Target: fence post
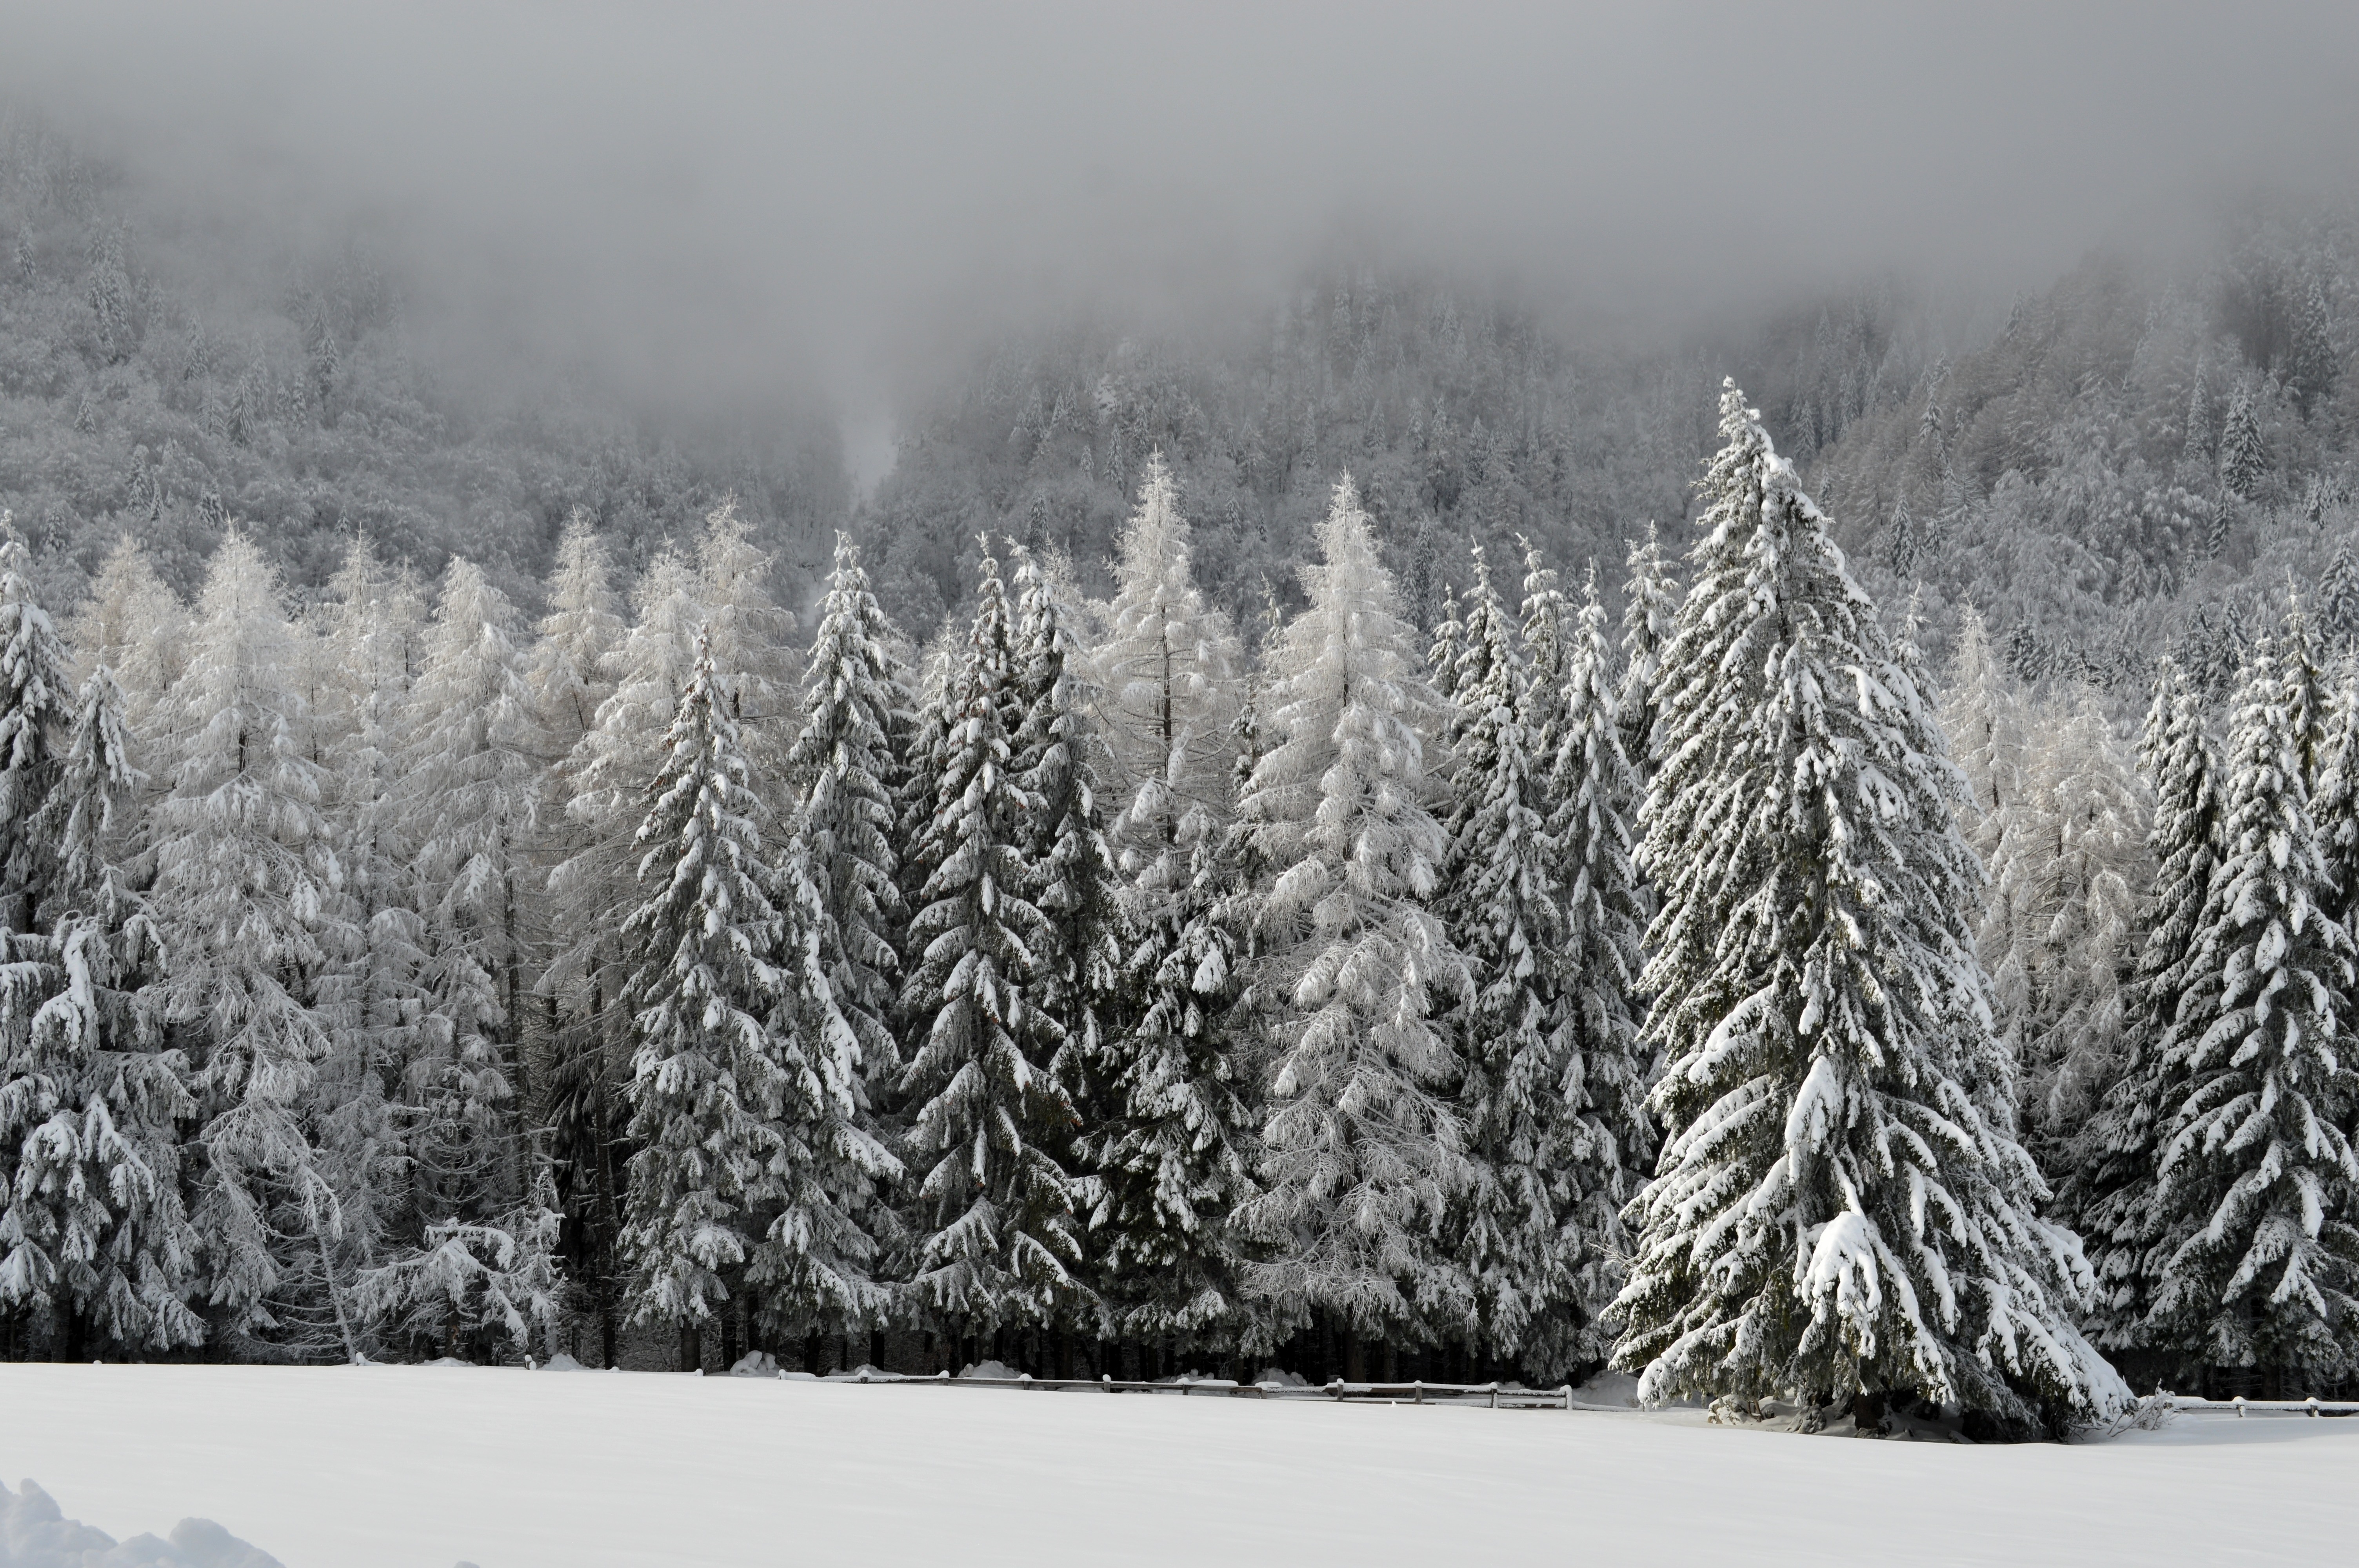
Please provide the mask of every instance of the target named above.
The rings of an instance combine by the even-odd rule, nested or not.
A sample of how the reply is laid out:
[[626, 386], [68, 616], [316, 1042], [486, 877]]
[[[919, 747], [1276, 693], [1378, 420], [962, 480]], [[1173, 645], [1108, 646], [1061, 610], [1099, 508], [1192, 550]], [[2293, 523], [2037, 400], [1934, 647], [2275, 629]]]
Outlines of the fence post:
[[1569, 1412], [1572, 1410], [1572, 1387], [1569, 1381], [1562, 1386], [1563, 1409]]
[[2316, 1396], [2309, 1396], [2306, 1401], [2308, 1415], [2312, 1418], [2317, 1418], [2321, 1414], [2320, 1402]]
[[1413, 1396], [1413, 1403], [1420, 1405], [1423, 1403], [1423, 1385], [1421, 1379], [1413, 1379], [1412, 1385]]
[[1498, 1395], [1499, 1390], [1497, 1381], [1494, 1379], [1488, 1387], [1489, 1400], [1489, 1408], [1495, 1410], [1498, 1409]]
[[2246, 1400], [2244, 1395], [2235, 1395], [2234, 1399], [2238, 1419], [2244, 1419], [2245, 1415], [2245, 1408]]
[[1344, 1387], [1342, 1379], [1332, 1379], [1327, 1387], [1329, 1391], [1337, 1402], [1343, 1402], [1344, 1396]]

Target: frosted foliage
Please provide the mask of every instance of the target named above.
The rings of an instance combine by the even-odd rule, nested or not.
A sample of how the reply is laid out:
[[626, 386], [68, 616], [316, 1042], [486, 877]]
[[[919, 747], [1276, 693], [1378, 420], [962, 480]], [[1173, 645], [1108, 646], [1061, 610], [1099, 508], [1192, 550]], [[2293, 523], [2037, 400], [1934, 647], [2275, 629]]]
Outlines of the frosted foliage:
[[1631, 1208], [1641, 1237], [1620, 1306], [1629, 1324], [1615, 1360], [1641, 1376], [1641, 1396], [1824, 1397], [1867, 1390], [1956, 1401], [2014, 1426], [2099, 1414], [2124, 1401], [2126, 1390], [2073, 1326], [2089, 1287], [2077, 1238], [2035, 1213], [2047, 1191], [2010, 1127], [2011, 1089], [1967, 923], [1982, 877], [1951, 815], [1963, 789], [1930, 711], [1827, 535], [1827, 524], [1731, 383], [1721, 406], [1723, 444], [1701, 484], [1706, 535], [1690, 556], [1694, 577], [1658, 680], [1660, 765], [1644, 806], [1645, 858], [1662, 900], [1649, 932], [1647, 1034], [1668, 1063], [1652, 1101], [1667, 1130], [1656, 1181]]
[[66, 650], [49, 614], [34, 598], [29, 554], [5, 513], [0, 513], [0, 931], [23, 932], [34, 926], [39, 890], [54, 877], [54, 849], [33, 832], [34, 816], [57, 780], [59, 755], [73, 691]]
[[168, 731], [172, 715], [167, 697], [183, 671], [188, 653], [189, 612], [161, 579], [143, 546], [127, 535], [106, 556], [86, 598], [66, 624], [66, 633], [82, 674], [102, 665], [112, 671], [124, 694], [134, 763], [145, 776], [148, 793], [168, 787], [175, 741]]
[[[199, 1341], [203, 1325], [190, 1306], [199, 1243], [183, 1207], [179, 1122], [196, 1114], [184, 1054], [168, 1047], [144, 989], [160, 955], [145, 904], [110, 855], [114, 812], [135, 791], [120, 692], [103, 665], [86, 677], [70, 713], [52, 709], [42, 721], [55, 765], [40, 799], [19, 798], [16, 827], [39, 844], [48, 871], [36, 930], [0, 929], [0, 1309], [50, 1314], [125, 1345], [159, 1352]], [[21, 622], [37, 610], [13, 576], [0, 583], [5, 611]]]
[[832, 573], [806, 667], [803, 727], [789, 761], [800, 794], [799, 826], [824, 913], [820, 936], [832, 991], [861, 1045], [864, 1070], [871, 1077], [897, 1072], [901, 1063], [889, 1019], [901, 963], [894, 935], [907, 926], [907, 908], [900, 893], [893, 783], [899, 770], [892, 738], [908, 726], [910, 700], [892, 650], [893, 632], [877, 605], [851, 536], [838, 534]]
[[168, 967], [158, 994], [167, 1018], [190, 1039], [202, 1124], [196, 1170], [196, 1222], [205, 1239], [206, 1295], [231, 1332], [266, 1333], [279, 1325], [269, 1299], [289, 1260], [307, 1259], [338, 1226], [333, 1194], [316, 1167], [300, 1108], [331, 1041], [311, 993], [315, 979], [348, 946], [351, 932], [335, 913], [342, 871], [321, 804], [325, 771], [309, 756], [304, 707], [290, 685], [294, 645], [271, 573], [245, 536], [232, 533], [220, 547], [197, 607], [187, 676], [175, 693], [182, 743], [169, 792], [157, 808], [154, 907]]
[[1612, 1342], [1602, 1317], [1621, 1286], [1617, 1258], [1628, 1251], [1619, 1213], [1636, 1188], [1647, 1138], [1629, 998], [1637, 969], [1640, 914], [1627, 812], [1636, 780], [1623, 752], [1612, 654], [1593, 584], [1576, 621], [1536, 558], [1528, 559], [1520, 654], [1479, 552], [1455, 664], [1461, 772], [1444, 912], [1476, 989], [1462, 1023], [1472, 1182], [1461, 1200], [1462, 1254], [1473, 1285], [1478, 1326], [1485, 1343], [1549, 1378], [1602, 1359]]
[[2142, 934], [2124, 999], [2127, 1051], [2081, 1136], [2059, 1194], [2058, 1208], [2084, 1236], [2096, 1283], [2091, 1329], [2106, 1349], [2121, 1352], [2145, 1347], [2147, 1313], [2152, 1300], [2161, 1222], [2155, 1197], [2158, 1141], [2180, 1077], [2164, 1050], [2182, 998], [2192, 985], [2200, 917], [2220, 860], [2223, 767], [2204, 730], [2201, 704], [2178, 665], [2166, 660], [2140, 734], [2140, 769], [2151, 784], [2153, 806], [2147, 842], [2155, 879], [2137, 922]]
[[[1169, 851], [1196, 843], [1224, 825], [1231, 808], [1231, 730], [1241, 692], [1242, 652], [1224, 615], [1208, 607], [1192, 576], [1190, 529], [1180, 508], [1177, 482], [1159, 452], [1151, 456], [1135, 510], [1121, 540], [1106, 639], [1091, 656], [1101, 724], [1111, 762], [1107, 787], [1115, 794], [1115, 839], [1143, 881]], [[1169, 888], [1186, 879], [1184, 851], [1153, 880]]]
[[1655, 689], [1663, 654], [1673, 635], [1680, 599], [1655, 524], [1649, 523], [1644, 541], [1632, 544], [1628, 556], [1622, 643], [1624, 668], [1619, 696], [1625, 752], [1641, 773], [1651, 773], [1657, 760], [1655, 736], [1658, 711]]
[[560, 756], [566, 754], [594, 728], [598, 710], [614, 687], [609, 661], [625, 634], [619, 600], [614, 589], [609, 554], [586, 516], [578, 513], [568, 521], [548, 585], [548, 612], [537, 626], [538, 636], [530, 658], [528, 679], [537, 698], [540, 719]]
[[2329, 1379], [2345, 1374], [2354, 1359], [2347, 1325], [2359, 1308], [2359, 1211], [2354, 1208], [2359, 1176], [2347, 1130], [2359, 1088], [2337, 1035], [2335, 997], [2352, 985], [2352, 939], [2319, 904], [2327, 876], [2301, 769], [2299, 710], [2310, 673], [2265, 638], [2245, 665], [2230, 739], [2220, 864], [2201, 908], [2184, 995], [2164, 1049], [2173, 1106], [2158, 1143], [2159, 1269], [2147, 1326], [2147, 1342], [2200, 1365], [2293, 1367]]
[[757, 789], [777, 807], [784, 801], [785, 759], [802, 721], [799, 703], [801, 677], [796, 617], [777, 602], [772, 580], [773, 557], [755, 543], [750, 522], [732, 499], [708, 514], [698, 555], [698, 596], [701, 608], [701, 624], [718, 669], [728, 676], [727, 699], [741, 726]]
[[624, 929], [636, 965], [625, 993], [633, 1035], [630, 1187], [622, 1244], [638, 1318], [694, 1325], [742, 1292], [773, 1328], [835, 1328], [875, 1320], [886, 1303], [869, 1271], [876, 1246], [862, 1222], [875, 1181], [897, 1172], [892, 1158], [854, 1123], [860, 1049], [831, 995], [819, 947], [820, 901], [798, 850], [771, 838], [729, 699], [732, 683], [703, 644], [667, 738], [669, 751], [638, 834], [640, 901]]
[[475, 1218], [521, 1199], [525, 1184], [523, 1146], [514, 1102], [524, 1088], [518, 1035], [530, 985], [531, 934], [538, 912], [529, 875], [544, 741], [533, 692], [525, 680], [518, 614], [477, 568], [462, 558], [448, 568], [414, 689], [394, 802], [422, 925], [420, 983], [426, 1009], [409, 1070], [410, 1091], [425, 1113], [424, 1137], [413, 1147], [418, 1179], [437, 1218], [460, 1212]]
[[1068, 1089], [1049, 1068], [1062, 1035], [1035, 998], [1040, 956], [1053, 939], [1046, 914], [1030, 900], [1031, 872], [1023, 857], [1034, 800], [1012, 772], [1016, 736], [1025, 719], [1014, 627], [995, 560], [984, 555], [977, 609], [962, 662], [945, 687], [933, 759], [925, 771], [936, 786], [916, 856], [927, 872], [908, 938], [914, 957], [902, 1002], [919, 1032], [900, 1087], [916, 1107], [908, 1144], [921, 1173], [918, 1185], [913, 1303], [936, 1320], [968, 1329], [1049, 1320], [1080, 1310], [1088, 1294], [1072, 1271], [1081, 1260], [1075, 1182], [1063, 1162], [1077, 1116]]
[[1995, 806], [1971, 815], [1979, 837], [1987, 838], [1991, 881], [1978, 934], [1981, 955], [1992, 972], [1998, 1028], [2016, 1062], [2029, 1145], [2049, 1172], [2062, 1173], [2078, 1163], [2077, 1144], [2100, 1096], [2124, 1069], [2130, 1044], [2124, 979], [2134, 957], [2135, 924], [2150, 886], [2154, 868], [2146, 846], [2147, 811], [2139, 784], [2094, 694], [2082, 692], [2075, 702], [2031, 701], [2006, 693], [1995, 714], [1953, 713], [1966, 740], [1981, 743], [1971, 756], [1995, 783], [1992, 753], [2012, 745], [2021, 760], [2012, 783], [1994, 789]]
[[1462, 1322], [1472, 1306], [1467, 1281], [1440, 1238], [1449, 1198], [1468, 1178], [1463, 1124], [1451, 1103], [1462, 1064], [1435, 1016], [1468, 997], [1468, 970], [1428, 903], [1437, 893], [1448, 840], [1430, 810], [1425, 749], [1445, 715], [1424, 676], [1391, 579], [1375, 557], [1369, 518], [1349, 477], [1339, 483], [1319, 533], [1322, 563], [1303, 568], [1309, 602], [1270, 648], [1266, 712], [1271, 739], [1240, 808], [1266, 871], [1256, 910], [1282, 1048], [1268, 1090], [1262, 1195], [1243, 1207], [1239, 1222], [1269, 1253], [1248, 1268], [1247, 1285], [1289, 1322], [1324, 1309], [1363, 1334], [1397, 1329], [1419, 1321]]

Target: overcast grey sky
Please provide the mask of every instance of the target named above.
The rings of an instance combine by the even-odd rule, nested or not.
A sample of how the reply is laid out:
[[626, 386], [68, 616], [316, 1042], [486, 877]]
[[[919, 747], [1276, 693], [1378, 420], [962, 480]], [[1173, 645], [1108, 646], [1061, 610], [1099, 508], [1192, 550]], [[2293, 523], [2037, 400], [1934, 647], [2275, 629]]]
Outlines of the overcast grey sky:
[[1678, 312], [1895, 266], [1967, 287], [2036, 287], [2129, 215], [2249, 178], [2328, 179], [2359, 138], [2359, 5], [25, 5], [0, 0], [0, 83], [175, 189], [338, 225], [353, 213], [402, 231], [459, 297], [680, 377], [809, 371], [857, 406], [988, 308], [1023, 308], [1093, 295], [1124, 306], [1183, 307], [1258, 288], [1339, 243], [1372, 241], [1391, 256], [1506, 274], [1590, 307]]

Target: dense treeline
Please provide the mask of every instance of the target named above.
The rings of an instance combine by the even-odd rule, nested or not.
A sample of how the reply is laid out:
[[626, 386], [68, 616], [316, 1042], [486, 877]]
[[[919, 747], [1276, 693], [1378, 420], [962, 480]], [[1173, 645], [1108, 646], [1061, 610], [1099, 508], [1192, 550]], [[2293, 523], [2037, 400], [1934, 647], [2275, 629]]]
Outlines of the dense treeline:
[[2148, 1374], [2312, 1385], [2347, 1376], [2354, 1338], [2354, 1078], [2332, 1046], [2354, 990], [2343, 900], [2355, 686], [2325, 675], [2299, 618], [2248, 657], [2224, 754], [2172, 675], [2148, 725], [2152, 822], [2093, 708], [2042, 743], [1972, 622], [1944, 734], [1911, 632], [1884, 625], [1788, 463], [1732, 386], [1683, 595], [1652, 543], [1634, 551], [1618, 640], [1592, 581], [1572, 598], [1533, 550], [1511, 607], [1479, 552], [1430, 640], [1408, 623], [1353, 482], [1335, 485], [1299, 610], [1247, 646], [1196, 586], [1180, 485], [1152, 458], [1103, 603], [1079, 595], [1060, 561], [984, 537], [968, 624], [921, 653], [897, 638], [846, 537], [808, 645], [766, 589], [771, 564], [731, 510], [642, 576], [627, 622], [593, 531], [569, 531], [537, 631], [464, 559], [434, 597], [355, 543], [326, 604], [290, 621], [251, 544], [233, 533], [187, 611], [125, 545], [62, 637], [37, 603], [16, 537], [0, 574], [8, 817], [1, 1295], [19, 1350], [308, 1357], [614, 1347], [625, 1322], [678, 1333], [683, 1364], [896, 1327], [956, 1361], [995, 1350], [1035, 1365], [1292, 1360], [1359, 1375], [1404, 1351], [1560, 1379], [1615, 1358], [1655, 1397], [1950, 1405], [2006, 1432], [2099, 1417], [2125, 1393], [2082, 1329]]

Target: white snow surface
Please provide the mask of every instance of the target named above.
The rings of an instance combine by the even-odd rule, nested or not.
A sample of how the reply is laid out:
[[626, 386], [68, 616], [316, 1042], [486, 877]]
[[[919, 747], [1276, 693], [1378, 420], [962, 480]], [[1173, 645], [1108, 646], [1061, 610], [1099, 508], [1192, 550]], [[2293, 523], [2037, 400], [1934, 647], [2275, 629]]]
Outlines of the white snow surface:
[[1429, 1568], [1435, 1563], [1824, 1562], [1830, 1541], [1908, 1542], [1951, 1565], [2343, 1562], [2359, 1528], [2359, 1419], [2181, 1417], [2165, 1429], [2083, 1445], [1959, 1446], [1812, 1437], [1705, 1425], [1701, 1412], [1589, 1413], [1114, 1394], [1058, 1397], [1012, 1390], [622, 1373], [542, 1378], [519, 1370], [438, 1368], [76, 1367], [0, 1365], [0, 1476], [35, 1478], [73, 1515], [116, 1532], [153, 1530], [191, 1514], [217, 1519], [290, 1568], [700, 1568], [782, 1563], [1103, 1565], [1233, 1563]]
[[147, 1533], [118, 1543], [105, 1532], [64, 1515], [60, 1506], [28, 1477], [15, 1491], [0, 1480], [0, 1568], [282, 1568], [277, 1561], [206, 1519], [184, 1519], [172, 1528], [168, 1541]]

